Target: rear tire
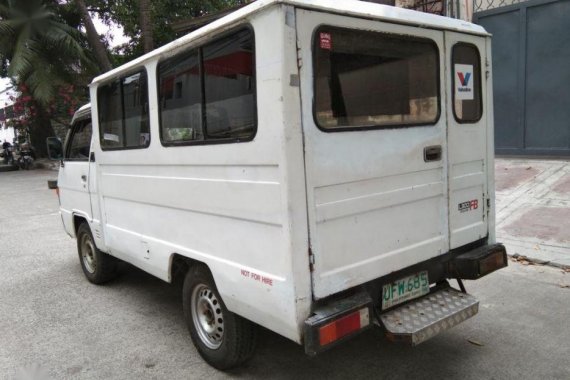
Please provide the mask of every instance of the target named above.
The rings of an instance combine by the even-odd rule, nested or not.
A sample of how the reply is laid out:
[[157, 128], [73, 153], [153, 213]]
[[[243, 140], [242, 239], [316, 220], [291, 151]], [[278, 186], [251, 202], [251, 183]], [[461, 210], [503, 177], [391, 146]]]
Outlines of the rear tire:
[[91, 283], [98, 284], [102, 284], [116, 278], [118, 274], [118, 260], [115, 258], [97, 249], [89, 226], [86, 222], [82, 222], [77, 231], [77, 244], [79, 257], [82, 269], [86, 277]]
[[208, 268], [202, 265], [198, 265], [190, 268], [185, 277], [183, 289], [183, 304], [185, 319], [193, 342], [201, 357], [210, 365], [220, 370], [227, 370], [241, 365], [248, 361], [254, 355], [257, 338], [257, 328], [253, 323], [229, 311], [226, 307], [216, 287], [212, 276]]

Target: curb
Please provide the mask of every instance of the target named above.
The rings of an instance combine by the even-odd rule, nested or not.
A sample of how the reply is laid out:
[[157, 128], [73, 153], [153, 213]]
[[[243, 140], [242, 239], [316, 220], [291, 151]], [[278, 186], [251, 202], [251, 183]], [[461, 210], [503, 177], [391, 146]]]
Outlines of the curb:
[[10, 165], [1, 165], [0, 163], [0, 172], [3, 172], [16, 171], [20, 169], [16, 166]]
[[34, 162], [34, 169], [42, 169], [46, 170], [59, 171], [59, 164], [55, 164], [50, 162], [47, 163], [43, 162], [39, 161], [41, 162]]
[[522, 263], [526, 262], [533, 265], [543, 265], [561, 269], [565, 271], [570, 271], [570, 265], [563, 264], [553, 261], [549, 261], [518, 254], [516, 253], [512, 255], [508, 254], [508, 257], [512, 258], [517, 262]]
[[[59, 169], [59, 163], [36, 161], [31, 168], [32, 169], [41, 169], [45, 170], [58, 171]], [[0, 164], [0, 172], [3, 172], [16, 171], [20, 170], [18, 166], [16, 165], [8, 165]]]

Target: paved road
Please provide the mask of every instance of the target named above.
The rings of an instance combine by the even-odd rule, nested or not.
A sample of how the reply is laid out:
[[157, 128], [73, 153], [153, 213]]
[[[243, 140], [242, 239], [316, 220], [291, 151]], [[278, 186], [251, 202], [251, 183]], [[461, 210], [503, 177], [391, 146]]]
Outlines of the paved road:
[[559, 286], [570, 283], [570, 275], [549, 267], [523, 266], [517, 263], [478, 282], [467, 283], [468, 289], [481, 299], [480, 313], [470, 321], [415, 348], [387, 343], [379, 331], [373, 331], [314, 359], [305, 356], [301, 347], [268, 331], [262, 331], [257, 355], [248, 366], [229, 374], [218, 372], [205, 364], [192, 346], [182, 317], [180, 290], [131, 267], [125, 268], [121, 278], [105, 286], [90, 285], [83, 277], [75, 251], [75, 243], [63, 232], [57, 210], [57, 198], [46, 186], [46, 180], [54, 176], [52, 171], [0, 173], [0, 379], [15, 379], [21, 369], [39, 366], [47, 371], [50, 379], [192, 379], [203, 378], [304, 379], [338, 378], [389, 379], [570, 379], [570, 289]]

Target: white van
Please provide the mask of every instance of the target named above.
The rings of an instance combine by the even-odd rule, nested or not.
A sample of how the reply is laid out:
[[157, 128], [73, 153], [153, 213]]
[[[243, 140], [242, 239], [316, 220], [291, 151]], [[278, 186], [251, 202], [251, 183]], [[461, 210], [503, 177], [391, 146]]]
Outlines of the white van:
[[[95, 78], [90, 87], [91, 104], [77, 111], [66, 145], [58, 180], [63, 225], [70, 236], [77, 238], [81, 264], [88, 279], [97, 285], [115, 277], [117, 260], [124, 260], [165, 281], [184, 280], [183, 307], [192, 339], [202, 357], [215, 368], [226, 369], [241, 364], [253, 355], [257, 324], [302, 344], [311, 356], [335, 345], [376, 324], [385, 330], [389, 338], [417, 344], [477, 313], [478, 301], [466, 292], [461, 279], [476, 279], [507, 265], [505, 247], [495, 243], [491, 39], [482, 27], [462, 21], [359, 1], [305, 0], [259, 0], [140, 58]], [[457, 280], [459, 291], [451, 287], [449, 279]]]

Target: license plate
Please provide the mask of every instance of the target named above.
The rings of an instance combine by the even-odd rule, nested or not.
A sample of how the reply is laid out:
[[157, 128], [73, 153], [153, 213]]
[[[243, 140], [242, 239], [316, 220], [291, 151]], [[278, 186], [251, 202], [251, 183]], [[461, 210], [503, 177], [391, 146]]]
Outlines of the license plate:
[[382, 309], [384, 310], [391, 307], [412, 299], [417, 298], [426, 294], [429, 293], [429, 288], [428, 271], [423, 271], [416, 274], [402, 278], [392, 283], [383, 286], [382, 299]]

